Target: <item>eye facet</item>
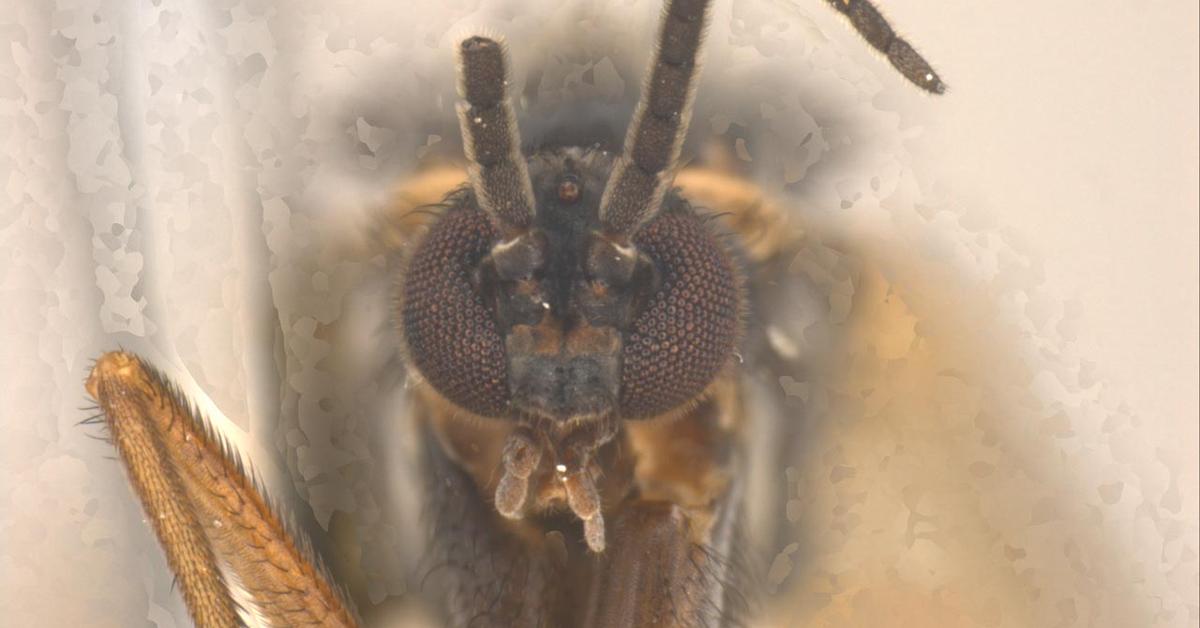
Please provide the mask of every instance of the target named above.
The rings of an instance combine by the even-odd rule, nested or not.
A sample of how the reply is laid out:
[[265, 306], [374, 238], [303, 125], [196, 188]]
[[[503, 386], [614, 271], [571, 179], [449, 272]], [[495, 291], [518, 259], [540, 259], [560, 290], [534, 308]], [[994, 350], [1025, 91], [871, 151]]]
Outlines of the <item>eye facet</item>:
[[485, 214], [473, 205], [452, 208], [434, 224], [409, 261], [404, 280], [400, 319], [411, 362], [440, 394], [470, 412], [495, 417], [504, 413], [510, 402], [504, 342], [498, 331], [492, 314], [472, 280], [473, 275], [499, 235]]
[[644, 418], [667, 412], [693, 399], [707, 388], [732, 356], [739, 334], [741, 296], [733, 261], [694, 214], [678, 211], [665, 211], [637, 231], [633, 242], [657, 267], [660, 285], [634, 319], [626, 333], [622, 357], [620, 410], [624, 418]]

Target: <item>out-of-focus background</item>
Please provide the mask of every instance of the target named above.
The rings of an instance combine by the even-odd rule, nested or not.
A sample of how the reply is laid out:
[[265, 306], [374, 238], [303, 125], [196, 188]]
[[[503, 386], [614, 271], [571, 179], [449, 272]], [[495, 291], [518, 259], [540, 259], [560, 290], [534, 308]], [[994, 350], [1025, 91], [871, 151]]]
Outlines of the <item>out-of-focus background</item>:
[[1197, 239], [1200, 210], [1197, 67], [1199, 8], [1192, 3], [1166, 2], [1130, 7], [1111, 2], [1067, 1], [1033, 8], [1004, 2], [936, 3], [901, 0], [888, 2], [884, 10], [932, 55], [935, 51], [954, 91], [934, 108], [938, 122], [927, 126], [922, 149], [931, 160], [940, 155], [938, 182], [952, 189], [956, 199], [985, 207], [1047, 260], [1046, 271], [1065, 299], [1081, 307], [1096, 345], [1092, 354], [1149, 424], [1172, 438], [1195, 445], [1200, 439], [1197, 402]]
[[[777, 316], [798, 346], [820, 356], [835, 338], [840, 352], [800, 372], [760, 380], [765, 395], [785, 398], [781, 420], [812, 440], [774, 468], [755, 470], [783, 487], [757, 495], [751, 517], [771, 533], [755, 541], [769, 591], [767, 625], [1195, 626], [1198, 610], [1198, 252], [1198, 7], [1193, 3], [891, 1], [879, 7], [943, 74], [951, 91], [933, 99], [908, 86], [823, 1], [727, 0], [717, 3], [688, 155], [707, 137], [736, 138], [744, 169], [811, 234], [811, 253], [795, 264], [798, 311]], [[391, 372], [384, 267], [365, 235], [396, 182], [424, 162], [458, 155], [451, 46], [460, 35], [486, 28], [509, 37], [521, 125], [528, 140], [576, 117], [620, 126], [633, 105], [659, 6], [655, 0], [416, 2], [18, 0], [0, 7], [0, 348], [0, 618], [17, 626], [185, 626], [186, 612], [110, 447], [79, 426], [88, 360], [118, 345], [141, 352], [178, 379], [260, 466], [272, 487], [315, 535], [369, 619], [380, 625], [438, 625], [436, 594], [424, 590], [415, 455], [402, 410], [402, 377]]]

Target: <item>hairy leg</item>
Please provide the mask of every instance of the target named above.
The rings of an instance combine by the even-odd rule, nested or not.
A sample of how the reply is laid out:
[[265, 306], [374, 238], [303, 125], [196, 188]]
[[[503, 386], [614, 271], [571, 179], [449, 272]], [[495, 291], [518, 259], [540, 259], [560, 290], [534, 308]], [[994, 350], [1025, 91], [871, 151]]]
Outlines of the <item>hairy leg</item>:
[[218, 561], [232, 571], [258, 611], [274, 626], [315, 626], [340, 627], [357, 625], [353, 611], [306, 547], [297, 544], [294, 536], [245, 472], [238, 454], [207, 426], [177, 388], [135, 355], [114, 351], [99, 358], [87, 382], [88, 392], [96, 399], [135, 489], [177, 576], [193, 619], [201, 626], [232, 626], [240, 624], [233, 596], [218, 567]]

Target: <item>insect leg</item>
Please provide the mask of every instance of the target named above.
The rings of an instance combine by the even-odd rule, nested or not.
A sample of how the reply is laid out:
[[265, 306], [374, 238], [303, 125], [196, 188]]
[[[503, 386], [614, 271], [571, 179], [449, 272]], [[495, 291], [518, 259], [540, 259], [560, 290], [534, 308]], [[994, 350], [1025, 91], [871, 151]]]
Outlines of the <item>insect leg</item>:
[[921, 88], [935, 94], [942, 94], [945, 90], [945, 85], [929, 63], [904, 39], [897, 35], [884, 17], [869, 0], [826, 0], [840, 12], [847, 16], [858, 33], [873, 47], [884, 54], [896, 69], [911, 82]]
[[193, 621], [200, 626], [229, 627], [241, 624], [233, 598], [222, 574], [197, 512], [186, 495], [183, 480], [165, 450], [166, 446], [148, 414], [157, 409], [153, 399], [163, 399], [162, 391], [145, 391], [121, 381], [120, 354], [110, 354], [101, 358], [88, 381], [87, 387], [91, 395], [100, 402], [114, 444], [128, 472], [129, 480], [140, 499], [179, 584]]
[[258, 610], [273, 626], [357, 626], [351, 609], [307, 549], [300, 546], [245, 472], [237, 453], [209, 429], [178, 390], [135, 355], [115, 351], [99, 358], [87, 382], [88, 392], [98, 401], [131, 479], [181, 585], [193, 619], [202, 626], [238, 626], [235, 603], [216, 563], [218, 559], [232, 570]]

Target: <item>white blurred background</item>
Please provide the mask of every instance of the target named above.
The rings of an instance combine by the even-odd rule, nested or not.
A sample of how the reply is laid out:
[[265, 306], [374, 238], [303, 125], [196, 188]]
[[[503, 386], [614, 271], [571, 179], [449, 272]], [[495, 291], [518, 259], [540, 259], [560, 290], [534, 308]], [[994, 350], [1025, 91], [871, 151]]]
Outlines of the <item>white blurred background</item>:
[[[457, 34], [484, 26], [509, 35], [526, 117], [575, 101], [599, 102], [601, 118], [619, 120], [631, 106], [657, 8], [655, 0], [390, 2], [19, 0], [0, 7], [0, 290], [0, 615], [7, 626], [184, 626], [188, 621], [157, 548], [108, 448], [77, 426], [88, 359], [118, 344], [142, 352], [177, 377], [252, 455], [309, 526], [349, 539], [359, 602], [431, 617], [411, 578], [419, 559], [410, 445], [400, 421], [386, 422], [398, 383], [375, 378], [388, 358], [386, 337], [377, 335], [384, 305], [368, 289], [380, 269], [354, 257], [353, 245], [394, 183], [424, 157], [458, 151], [449, 46]], [[1075, 434], [1056, 448], [1017, 446], [1005, 491], [968, 487], [998, 538], [1021, 536], [1001, 511], [1038, 512], [1040, 488], [1059, 496], [1024, 560], [1013, 560], [1014, 586], [1040, 591], [1026, 615], [994, 616], [983, 599], [967, 625], [1132, 625], [1191, 626], [1197, 623], [1198, 399], [1198, 40], [1196, 3], [890, 1], [879, 8], [942, 72], [951, 92], [933, 99], [909, 87], [821, 0], [728, 0], [718, 3], [693, 137], [733, 124], [753, 139], [751, 167], [762, 186], [838, 225], [897, 231], [884, 243], [969, 251], [948, 273], [1007, 313], [1009, 293], [1020, 294], [1016, 331], [998, 338], [1040, 373], [1064, 362], [1077, 377], [1058, 389], [1028, 380], [1001, 382], [1037, 398], [1026, 406], [1062, 410]], [[896, 550], [903, 577], [935, 591], [956, 577], [936, 554]], [[337, 348], [370, 348], [347, 374]], [[857, 564], [867, 550], [850, 544], [830, 561]], [[1046, 434], [1014, 417], [1012, 435], [1037, 440]], [[884, 486], [883, 479], [860, 470], [856, 491]], [[821, 151], [795, 151], [814, 129]], [[920, 430], [896, 438], [920, 448]]]

